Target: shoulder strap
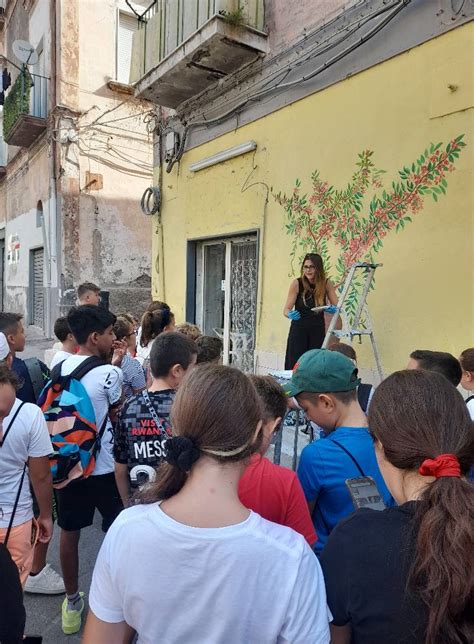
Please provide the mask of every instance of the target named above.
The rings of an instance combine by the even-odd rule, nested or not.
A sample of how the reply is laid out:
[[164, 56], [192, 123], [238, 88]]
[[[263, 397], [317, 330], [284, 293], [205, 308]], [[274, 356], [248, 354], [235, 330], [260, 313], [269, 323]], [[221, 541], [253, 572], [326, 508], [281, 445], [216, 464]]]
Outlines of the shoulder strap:
[[96, 356], [90, 356], [85, 360], [74, 370], [67, 376], [71, 379], [81, 380], [88, 373], [95, 368], [106, 365], [105, 361], [100, 358]]
[[25, 480], [26, 468], [26, 462], [23, 466], [23, 471], [21, 474], [20, 485], [16, 494], [15, 503], [13, 504], [13, 508], [8, 525], [7, 532], [5, 536], [5, 540], [3, 543], [4, 546], [7, 547], [8, 540], [10, 537], [10, 533], [13, 527], [13, 523], [18, 505], [19, 499], [20, 501], [21, 490], [23, 486], [23, 481]]
[[59, 380], [61, 376], [61, 371], [64, 360], [56, 364], [50, 372], [50, 379], [52, 384], [56, 384]]
[[466, 404], [471, 401], [474, 400], [474, 395], [470, 396], [465, 400], [465, 402]]
[[[4, 542], [5, 548], [7, 545], [13, 524], [13, 523], [20, 497], [26, 472], [27, 466], [25, 462], [23, 469], [20, 481], [20, 483], [15, 500], [6, 534]], [[20, 411], [25, 404], [26, 403], [22, 402], [15, 413], [4, 434], [2, 440], [0, 444], [2, 447], [10, 430]]]
[[43, 374], [39, 360], [35, 357], [23, 360], [27, 369], [32, 384], [35, 400], [37, 400], [44, 386], [44, 378]]
[[64, 365], [65, 359], [59, 363], [51, 370], [50, 377], [51, 384], [53, 385], [57, 384], [66, 379], [71, 380], [73, 379], [80, 380], [93, 369], [99, 366], [102, 366], [106, 364], [102, 359], [96, 356], [90, 356], [76, 367], [71, 373], [66, 376], [61, 376], [62, 368], [63, 363]]
[[19, 413], [23, 406], [24, 406], [25, 402], [22, 402], [19, 406], [14, 415], [7, 428], [4, 432], [2, 438], [0, 442], [0, 447], [2, 447], [11, 428]]
[[[96, 356], [90, 356], [85, 360], [74, 370], [66, 377], [70, 380], [74, 379], [79, 381], [92, 370], [100, 366], [104, 366], [106, 364], [104, 360]], [[107, 411], [101, 427], [98, 433], [99, 443], [100, 447], [100, 442], [105, 432], [109, 418], [109, 415]]]
[[157, 412], [156, 411], [151, 401], [147, 390], [145, 389], [140, 393], [142, 393], [145, 403], [151, 415], [157, 426], [158, 428], [160, 424], [160, 423]]
[[15, 500], [6, 534], [4, 542], [6, 548], [13, 525], [13, 523], [22, 489], [27, 467], [27, 465], [25, 462], [23, 469], [20, 481], [20, 483]]
[[362, 477], [366, 477], [362, 469], [357, 461], [353, 455], [342, 445], [337, 441], [329, 437], [329, 440], [331, 440], [331, 442], [335, 444], [341, 449], [349, 456], [356, 466], [360, 473]]

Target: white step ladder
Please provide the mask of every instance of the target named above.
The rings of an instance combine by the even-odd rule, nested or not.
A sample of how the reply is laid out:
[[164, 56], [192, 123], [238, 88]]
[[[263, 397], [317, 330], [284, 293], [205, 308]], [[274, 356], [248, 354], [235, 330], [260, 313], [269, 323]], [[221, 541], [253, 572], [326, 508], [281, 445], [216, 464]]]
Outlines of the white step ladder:
[[[375, 270], [383, 264], [378, 264], [361, 262], [352, 265], [346, 278], [343, 289], [339, 298], [336, 310], [328, 327], [322, 348], [327, 348], [332, 335], [339, 338], [348, 338], [352, 344], [354, 337], [358, 337], [361, 344], [362, 336], [369, 336], [380, 381], [383, 381], [383, 373], [378, 350], [372, 326], [372, 322], [366, 301], [369, 290], [373, 281]], [[357, 309], [354, 318], [348, 328], [344, 330], [336, 330], [336, 326], [339, 318], [344, 310], [345, 303], [351, 292], [355, 287], [353, 283], [355, 279], [356, 275], [360, 275], [361, 271], [365, 280], [359, 300]], [[325, 310], [330, 307], [318, 307], [318, 309]]]

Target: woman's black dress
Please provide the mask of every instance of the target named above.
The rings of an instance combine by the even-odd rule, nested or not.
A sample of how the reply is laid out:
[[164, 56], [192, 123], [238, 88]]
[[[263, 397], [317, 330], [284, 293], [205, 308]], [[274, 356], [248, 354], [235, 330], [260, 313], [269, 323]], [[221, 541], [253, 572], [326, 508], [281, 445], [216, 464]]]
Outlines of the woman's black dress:
[[292, 369], [300, 357], [308, 350], [321, 348], [325, 335], [325, 322], [323, 312], [315, 313], [311, 309], [315, 307], [315, 303], [313, 294], [303, 297], [304, 291], [303, 283], [301, 278], [298, 279], [298, 293], [294, 308], [301, 314], [301, 319], [291, 322], [288, 338], [285, 361], [285, 369]]

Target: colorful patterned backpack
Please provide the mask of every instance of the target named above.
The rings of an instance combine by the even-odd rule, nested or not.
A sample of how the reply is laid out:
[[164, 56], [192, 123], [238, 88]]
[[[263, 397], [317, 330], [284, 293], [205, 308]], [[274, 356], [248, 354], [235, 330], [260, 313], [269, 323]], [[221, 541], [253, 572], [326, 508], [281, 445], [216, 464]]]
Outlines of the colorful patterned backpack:
[[51, 372], [51, 378], [41, 393], [38, 403], [43, 412], [51, 438], [53, 451], [50, 461], [54, 488], [59, 489], [64, 487], [74, 480], [88, 477], [95, 469], [96, 455], [100, 448], [100, 442], [107, 424], [108, 416], [107, 414], [99, 432], [96, 424], [95, 411], [89, 396], [81, 381], [84, 376], [96, 367], [105, 365], [104, 361], [94, 355], [85, 360], [70, 374], [66, 376], [61, 375], [62, 362], [55, 366]]

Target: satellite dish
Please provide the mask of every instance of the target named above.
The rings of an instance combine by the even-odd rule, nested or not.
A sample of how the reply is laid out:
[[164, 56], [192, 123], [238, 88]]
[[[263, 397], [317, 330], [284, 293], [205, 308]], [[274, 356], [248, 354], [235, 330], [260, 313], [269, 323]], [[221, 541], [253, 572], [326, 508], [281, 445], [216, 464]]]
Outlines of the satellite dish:
[[18, 60], [27, 65], [35, 65], [38, 61], [38, 55], [36, 51], [32, 45], [27, 41], [17, 40], [13, 42], [12, 48], [13, 52]]

